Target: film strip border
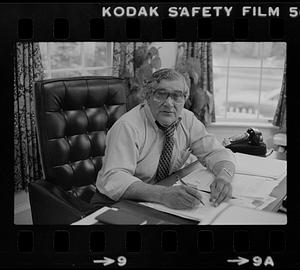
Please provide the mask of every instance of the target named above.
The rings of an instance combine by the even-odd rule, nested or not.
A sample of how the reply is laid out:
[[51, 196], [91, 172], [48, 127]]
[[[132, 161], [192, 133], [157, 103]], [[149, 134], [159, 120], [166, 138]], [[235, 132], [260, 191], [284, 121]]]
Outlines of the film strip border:
[[[183, 39], [188, 39], [196, 37], [199, 40], [203, 40], [212, 39], [215, 34], [215, 30], [217, 26], [213, 19], [207, 18], [198, 20], [189, 26], [196, 29], [195, 33], [191, 36], [182, 35], [182, 33], [187, 33], [182, 28], [187, 26], [184, 22], [179, 24], [175, 18], [166, 18], [161, 20], [157, 33], [157, 38], [169, 41]], [[143, 27], [143, 22], [136, 18], [127, 18], [122, 26], [119, 33], [121, 39], [125, 39], [135, 41], [146, 38], [141, 30]], [[90, 19], [88, 30], [89, 30], [89, 35], [88, 39], [93, 41], [115, 39], [116, 36], [112, 37], [108, 32], [107, 28], [107, 24], [104, 19], [98, 18]], [[247, 18], [238, 18], [232, 20], [226, 27], [232, 27], [232, 35], [235, 40], [245, 40], [251, 37], [251, 30], [254, 28]], [[281, 18], [271, 18], [268, 22], [265, 30], [270, 40], [283, 40], [286, 36], [285, 20]], [[70, 33], [71, 27], [68, 19], [64, 18], [55, 18], [53, 22], [53, 39], [57, 41], [62, 41], [72, 39], [72, 34]], [[18, 21], [18, 40], [30, 40], [35, 38], [33, 20], [30, 18], [23, 18]], [[219, 34], [216, 36], [220, 37]]]
[[[221, 3], [217, 5], [212, 3], [193, 5], [188, 3], [184, 4], [147, 4], [143, 5], [133, 4], [88, 4], [84, 5], [74, 4], [63, 4], [23, 5], [24, 8], [17, 6], [17, 17], [13, 11], [11, 15], [17, 19], [11, 27], [16, 30], [5, 34], [20, 40], [51, 40], [55, 41], [82, 40], [104, 41], [112, 40], [119, 41], [126, 40], [135, 41], [162, 40], [166, 41], [179, 40], [185, 41], [204, 40], [251, 40], [270, 41], [283, 40], [293, 36], [299, 25], [300, 6], [296, 4], [272, 3], [253, 3], [249, 5], [238, 3]], [[176, 16], [169, 9], [174, 8]], [[6, 18], [2, 18], [9, 21], [10, 14]], [[141, 6], [145, 11], [141, 14]], [[129, 14], [136, 14], [134, 17]], [[127, 8], [132, 8], [130, 12]], [[34, 8], [34, 13], [30, 11]]]
[[[212, 227], [130, 226], [87, 226], [83, 227], [71, 226], [67, 227], [57, 226], [14, 226], [11, 210], [6, 204], [2, 208], [4, 217], [10, 217], [2, 223], [9, 224], [1, 230], [0, 252], [2, 265], [30, 265], [37, 267], [42, 265], [65, 266], [105, 265], [104, 258], [114, 260], [113, 266], [154, 266], [219, 267], [239, 265], [239, 258], [250, 260], [245, 265], [262, 266], [271, 263], [269, 256], [277, 267], [289, 265], [295, 267], [300, 265], [295, 244], [299, 243], [299, 234], [293, 226], [299, 224], [299, 206], [288, 210], [288, 226], [216, 226]], [[1, 39], [8, 41], [4, 45], [11, 50], [11, 44], [18, 41], [186, 41], [288, 41], [288, 86], [298, 85], [298, 70], [294, 68], [299, 61], [299, 31], [300, 27], [299, 14], [300, 7], [294, 3], [289, 4], [279, 3], [259, 3], [250, 4], [254, 7], [261, 7], [261, 13], [265, 13], [269, 6], [279, 6], [282, 14], [278, 17], [264, 16], [242, 16], [234, 12], [229, 18], [222, 14], [208, 18], [196, 17], [187, 17], [169, 18], [166, 13], [170, 5], [158, 4], [161, 12], [159, 17], [99, 17], [101, 4], [44, 4], [2, 5], [4, 12], [1, 12]], [[13, 69], [11, 65], [11, 54], [7, 54], [4, 69], [11, 71], [2, 81], [4, 89], [7, 81], [13, 81]], [[288, 16], [290, 6], [297, 7], [296, 17]], [[3, 184], [3, 189], [13, 191], [8, 178]], [[288, 186], [289, 197], [296, 189], [297, 183]], [[240, 10], [244, 4], [230, 3], [234, 10]], [[298, 126], [296, 117], [288, 120], [292, 127]], [[298, 104], [296, 99], [290, 101], [292, 106], [297, 108]], [[230, 4], [219, 2], [217, 6], [228, 6]], [[126, 5], [120, 4], [106, 4], [112, 7]], [[216, 5], [208, 2], [205, 6]], [[140, 7], [137, 3], [129, 6]], [[293, 149], [288, 149], [291, 157]], [[10, 173], [4, 169], [3, 175]], [[183, 4], [175, 4], [171, 5], [178, 7]], [[9, 98], [8, 90], [4, 97]], [[10, 196], [6, 201], [13, 202]], [[289, 160], [290, 169], [293, 161]], [[289, 134], [289, 140], [294, 134]], [[185, 6], [192, 6], [187, 2]], [[12, 84], [8, 83], [9, 90]], [[201, 7], [205, 4], [196, 5]]]
[[[220, 36], [217, 31], [218, 26], [214, 21], [214, 19], [207, 18], [198, 20], [189, 26], [189, 29], [194, 29], [194, 33], [184, 31], [186, 24], [184, 21], [180, 22], [173, 18], [166, 18], [161, 20], [160, 25], [156, 25], [157, 32], [154, 27], [151, 31], [157, 33], [154, 39], [162, 39], [166, 41], [191, 39], [206, 40], [211, 39], [216, 36], [220, 38], [224, 33]], [[87, 39], [95, 41], [98, 40], [112, 40], [116, 38], [130, 40], [132, 41], [145, 40], [149, 38], [147, 33], [142, 31], [145, 27], [143, 21], [137, 18], [127, 18], [125, 22], [121, 22], [121, 29], [116, 30], [114, 35], [110, 34], [109, 27], [110, 24], [100, 17], [91, 19], [87, 28], [89, 35]], [[230, 20], [225, 27], [222, 24], [222, 31], [232, 28], [232, 38], [239, 40], [246, 40], [249, 38], [254, 37], [254, 25], [248, 18], [239, 18]], [[52, 38], [56, 41], [60, 41], [77, 39], [77, 35], [72, 33], [72, 28], [67, 18], [55, 18], [52, 25], [53, 29], [53, 34]], [[271, 40], [282, 40], [286, 38], [286, 21], [281, 18], [270, 18], [267, 23], [264, 30], [268, 34], [264, 36]], [[23, 18], [18, 20], [18, 40], [28, 40], [35, 39], [34, 23], [32, 18]]]
[[288, 258], [287, 236], [285, 232], [275, 228], [271, 229], [267, 228], [259, 232], [241, 228], [234, 230], [229, 228], [220, 230], [203, 229], [195, 227], [177, 229], [165, 227], [142, 228], [123, 226], [109, 227], [79, 227], [71, 230], [65, 229], [54, 229], [24, 230], [18, 231], [16, 239], [15, 262], [23, 265], [25, 261], [31, 259], [30, 263], [37, 266], [45, 262], [49, 265], [68, 265], [101, 264], [114, 260], [115, 266], [125, 266], [164, 267], [172, 265], [189, 267], [196, 267], [229, 266], [236, 265], [235, 261], [231, 262], [231, 260], [242, 258], [243, 263], [256, 266], [283, 266]]

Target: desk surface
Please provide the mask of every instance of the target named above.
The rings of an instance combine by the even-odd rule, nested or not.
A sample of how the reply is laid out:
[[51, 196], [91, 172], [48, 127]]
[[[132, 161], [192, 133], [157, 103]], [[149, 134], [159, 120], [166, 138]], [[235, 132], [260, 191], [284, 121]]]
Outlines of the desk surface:
[[[282, 201], [286, 195], [286, 176], [282, 182], [276, 187], [274, 189], [270, 195], [278, 199], [276, 199], [276, 200], [263, 209], [263, 210], [276, 212], [279, 208], [281, 205]], [[177, 181], [176, 176], [177, 174], [181, 177], [183, 177], [190, 173], [198, 167], [201, 166], [199, 162], [197, 161], [196, 161], [187, 166], [173, 174], [167, 178], [159, 182], [159, 185], [167, 186], [171, 186], [172, 185]], [[72, 224], [73, 225], [88, 225], [95, 224], [96, 220], [95, 219], [96, 216], [100, 214], [104, 211], [105, 207], [104, 207], [85, 218], [79, 221]], [[286, 160], [286, 154], [277, 152], [274, 151], [271, 155], [266, 158], [272, 158], [277, 159]]]
[[[277, 212], [276, 211], [280, 208], [282, 201], [286, 195], [286, 176], [280, 183], [277, 187], [275, 187], [270, 195], [276, 198], [278, 198], [262, 210]], [[173, 185], [177, 180], [175, 175], [179, 175], [181, 178], [192, 172], [194, 170], [200, 165], [198, 161], [194, 161], [196, 162], [192, 163], [186, 167], [177, 172], [165, 179], [160, 182], [159, 184], [164, 186], [168, 186]], [[286, 160], [286, 154], [284, 153], [273, 151], [267, 158]]]
[[[263, 209], [263, 210], [276, 212], [280, 207], [282, 202], [282, 201], [286, 195], [286, 176], [280, 183], [279, 185], [275, 187], [270, 195], [276, 198], [276, 200], [274, 201]], [[183, 177], [185, 176], [194, 170], [200, 165], [198, 161], [196, 161], [179, 171], [165, 179], [160, 182], [159, 184], [164, 186], [168, 186], [172, 185], [177, 181], [176, 176], [177, 175], [181, 176], [179, 177]]]

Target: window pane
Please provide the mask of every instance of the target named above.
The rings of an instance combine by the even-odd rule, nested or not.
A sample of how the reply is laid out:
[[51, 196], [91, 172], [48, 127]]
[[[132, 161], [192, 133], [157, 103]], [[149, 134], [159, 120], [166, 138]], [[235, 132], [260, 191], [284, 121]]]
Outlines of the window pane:
[[214, 86], [215, 106], [215, 110], [216, 118], [221, 117], [219, 118], [224, 118], [225, 116], [226, 95], [226, 86], [227, 72], [227, 68], [215, 67], [213, 69], [213, 76], [214, 80], [213, 82]]
[[263, 67], [278, 67], [283, 68], [284, 66], [285, 57], [286, 53], [286, 43], [280, 42], [264, 42], [263, 45]]
[[257, 118], [258, 108], [259, 92], [260, 70], [259, 68], [230, 68], [229, 76], [228, 91], [227, 117], [232, 118]]
[[[213, 52], [214, 87], [215, 95], [215, 108], [217, 120], [226, 118], [230, 119], [258, 119], [269, 120], [273, 118], [277, 105], [282, 82], [283, 69], [286, 56], [286, 43], [282, 42], [219, 42], [221, 43], [212, 42]], [[227, 83], [227, 56], [230, 55], [228, 81]], [[228, 96], [226, 105], [226, 88], [228, 87]]]
[[213, 65], [216, 66], [227, 66], [228, 56], [229, 55], [228, 52], [230, 48], [230, 43], [220, 43], [214, 42], [213, 44], [212, 42], [213, 60]]
[[112, 68], [104, 68], [106, 69], [92, 70], [86, 70], [86, 71], [85, 75], [90, 76], [111, 76], [112, 74]]
[[109, 57], [108, 48], [108, 43], [104, 42], [96, 42], [98, 43], [92, 42], [85, 42], [84, 45], [85, 46], [84, 51], [84, 62], [86, 67], [95, 67], [97, 66], [102, 67], [106, 66], [111, 65]]
[[40, 44], [39, 42], [40, 52], [41, 50], [42, 64], [44, 69], [47, 69], [47, 63], [48, 59], [47, 50], [47, 43], [43, 42], [41, 42]]
[[232, 45], [230, 57], [230, 66], [235, 66], [254, 67], [259, 67], [260, 65], [260, 51], [261, 43], [255, 42], [232, 42]]
[[52, 72], [52, 78], [56, 78], [71, 77], [82, 76], [82, 72], [80, 70], [76, 70], [74, 71], [62, 71]]
[[51, 61], [51, 69], [72, 68], [80, 67], [82, 65], [81, 60], [81, 43], [79, 42], [60, 42], [58, 43], [50, 43], [50, 49], [51, 55], [50, 53]]
[[262, 78], [262, 91], [260, 100], [259, 113], [259, 118], [264, 119], [273, 119], [279, 98], [282, 82], [283, 73], [283, 69], [274, 69], [268, 68], [270, 69], [263, 69]]
[[283, 69], [264, 68], [262, 71], [262, 92], [269, 91], [271, 91], [277, 88], [281, 88], [282, 81], [283, 77]]

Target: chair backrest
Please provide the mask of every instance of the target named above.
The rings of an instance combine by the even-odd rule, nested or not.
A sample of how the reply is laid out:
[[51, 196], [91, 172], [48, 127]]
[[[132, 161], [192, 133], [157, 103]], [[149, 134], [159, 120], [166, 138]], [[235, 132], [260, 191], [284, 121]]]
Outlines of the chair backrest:
[[104, 155], [106, 134], [108, 130], [113, 124], [126, 110], [126, 92], [127, 84], [125, 80], [113, 77], [91, 76], [84, 77], [62, 78], [39, 81], [35, 83], [35, 88], [36, 114], [39, 145], [44, 175], [46, 180], [62, 187], [67, 190], [77, 187], [93, 184], [102, 165], [102, 159]]

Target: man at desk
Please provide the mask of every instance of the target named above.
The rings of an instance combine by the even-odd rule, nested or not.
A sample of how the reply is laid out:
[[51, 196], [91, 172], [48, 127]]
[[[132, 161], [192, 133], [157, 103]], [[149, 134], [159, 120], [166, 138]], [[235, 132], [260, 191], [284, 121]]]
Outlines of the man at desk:
[[183, 75], [172, 69], [162, 69], [153, 73], [151, 80], [145, 85], [145, 101], [126, 113], [112, 126], [107, 135], [105, 155], [102, 167], [98, 174], [96, 185], [97, 190], [91, 202], [98, 207], [103, 206], [103, 198], [99, 193], [104, 194], [114, 201], [125, 199], [160, 203], [175, 209], [191, 209], [200, 203], [201, 195], [196, 189], [183, 185], [165, 187], [157, 183], [182, 167], [192, 152], [202, 164], [211, 170], [216, 177], [211, 186], [211, 201], [216, 206], [231, 196], [232, 188], [230, 183], [235, 172], [235, 159], [233, 153], [221, 145], [213, 135], [208, 133], [202, 123], [196, 118], [192, 112], [185, 109], [184, 104], [189, 94], [189, 88]]

